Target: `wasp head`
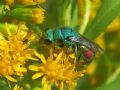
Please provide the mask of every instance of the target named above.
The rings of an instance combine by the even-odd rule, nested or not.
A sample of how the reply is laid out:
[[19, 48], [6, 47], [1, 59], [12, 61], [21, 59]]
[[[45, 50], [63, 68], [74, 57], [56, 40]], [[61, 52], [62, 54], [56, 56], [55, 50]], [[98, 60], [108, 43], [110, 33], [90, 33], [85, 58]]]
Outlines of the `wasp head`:
[[53, 33], [52, 29], [47, 29], [47, 30], [44, 34], [44, 40], [45, 44], [50, 44], [54, 42]]

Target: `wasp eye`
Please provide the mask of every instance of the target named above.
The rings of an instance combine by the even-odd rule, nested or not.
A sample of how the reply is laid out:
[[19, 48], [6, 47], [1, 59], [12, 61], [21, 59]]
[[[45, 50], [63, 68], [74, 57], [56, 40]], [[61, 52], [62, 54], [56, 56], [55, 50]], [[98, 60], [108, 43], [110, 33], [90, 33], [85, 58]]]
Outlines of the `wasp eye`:
[[45, 39], [44, 42], [46, 45], [50, 45], [52, 43], [49, 39]]

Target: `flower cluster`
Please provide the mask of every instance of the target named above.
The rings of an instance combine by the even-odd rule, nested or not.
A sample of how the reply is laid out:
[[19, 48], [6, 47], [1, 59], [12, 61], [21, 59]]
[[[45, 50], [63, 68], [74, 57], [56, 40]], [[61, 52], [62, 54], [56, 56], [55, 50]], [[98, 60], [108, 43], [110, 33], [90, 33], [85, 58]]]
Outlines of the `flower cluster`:
[[65, 51], [60, 51], [58, 54], [54, 53], [52, 49], [50, 49], [50, 56], [45, 59], [44, 55], [42, 53], [40, 54], [36, 52], [35, 53], [36, 56], [40, 59], [42, 63], [40, 63], [40, 64], [36, 66], [37, 65], [30, 65], [29, 68], [30, 70], [38, 72], [36, 73], [32, 76], [32, 79], [36, 79], [40, 77], [42, 77], [42, 81], [41, 82], [43, 86], [43, 90], [51, 90], [51, 86], [54, 82], [61, 90], [64, 90], [64, 85], [63, 87], [64, 83], [67, 87], [68, 85], [69, 90], [73, 90], [73, 89], [76, 85], [78, 78], [82, 77], [83, 75], [84, 77], [85, 70], [79, 71], [75, 71], [74, 68], [74, 64], [70, 62], [75, 59], [74, 57], [74, 59], [70, 58], [71, 57], [64, 52]]
[[31, 52], [34, 51], [27, 46], [30, 46], [26, 43], [28, 42], [24, 42], [24, 39], [27, 39], [27, 36], [29, 33], [25, 31], [19, 30], [19, 28], [12, 33], [10, 32], [9, 27], [6, 23], [7, 33], [8, 31], [8, 36], [6, 37], [1, 34], [1, 37], [4, 37], [0, 39], [0, 63], [1, 61], [0, 66], [1, 70], [0, 71], [0, 76], [4, 76], [5, 77], [9, 80], [15, 82], [16, 82], [18, 81], [11, 76], [17, 75], [18, 76], [23, 76], [23, 73], [27, 72], [27, 70], [24, 65], [25, 65], [26, 61], [27, 60], [32, 57], [33, 53]]

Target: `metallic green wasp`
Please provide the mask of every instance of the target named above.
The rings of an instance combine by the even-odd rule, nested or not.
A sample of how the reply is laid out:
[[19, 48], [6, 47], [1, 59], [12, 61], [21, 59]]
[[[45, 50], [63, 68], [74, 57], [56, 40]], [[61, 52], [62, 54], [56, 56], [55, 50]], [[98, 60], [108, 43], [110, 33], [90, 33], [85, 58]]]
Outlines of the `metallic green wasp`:
[[[78, 59], [80, 59], [81, 55], [82, 56], [86, 64], [87, 64], [91, 63], [95, 56], [96, 52], [102, 52], [102, 49], [95, 43], [87, 39], [74, 30], [68, 27], [64, 27], [62, 28], [57, 28], [53, 30], [54, 29], [49, 29], [45, 32], [44, 37], [44, 39], [47, 44], [58, 43], [58, 44], [60, 47], [64, 46], [68, 47], [68, 52], [69, 50], [69, 49], [74, 47], [75, 51], [75, 54]], [[78, 54], [78, 50], [79, 51], [81, 52], [79, 56]], [[76, 64], [76, 59], [75, 62]]]

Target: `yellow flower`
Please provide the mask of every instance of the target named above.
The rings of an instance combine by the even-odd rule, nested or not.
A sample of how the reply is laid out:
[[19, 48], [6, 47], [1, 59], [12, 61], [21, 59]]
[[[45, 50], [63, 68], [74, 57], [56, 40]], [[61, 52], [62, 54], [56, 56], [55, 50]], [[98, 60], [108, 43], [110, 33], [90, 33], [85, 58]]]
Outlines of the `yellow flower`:
[[75, 71], [74, 68], [74, 64], [70, 61], [72, 61], [70, 57], [66, 55], [64, 51], [62, 51], [55, 57], [53, 52], [51, 48], [50, 50], [50, 55], [46, 60], [43, 54], [38, 54], [40, 53], [35, 52], [35, 55], [40, 59], [42, 63], [38, 66], [34, 65], [30, 65], [29, 68], [30, 70], [38, 72], [36, 73], [32, 76], [32, 79], [36, 79], [40, 77], [42, 77], [42, 81], [41, 82], [43, 86], [43, 90], [51, 90], [51, 86], [54, 82], [61, 90], [63, 90], [63, 84], [67, 85], [69, 90], [73, 90], [69, 88], [75, 87], [78, 77], [79, 78], [83, 76], [85, 72], [85, 70], [81, 71]]
[[24, 65], [25, 65], [26, 61], [27, 60], [32, 57], [33, 53], [32, 54], [33, 50], [28, 47], [30, 45], [26, 44], [28, 43], [23, 41], [28, 38], [26, 37], [28, 33], [26, 32], [28, 31], [24, 31], [20, 29], [21, 30], [17, 29], [15, 32], [11, 33], [9, 30], [9, 26], [7, 24], [6, 27], [7, 25], [6, 29], [7, 27], [8, 37], [7, 35], [4, 39], [0, 39], [0, 63], [1, 61], [0, 66], [0, 76], [4, 76], [5, 77], [9, 80], [15, 82], [17, 82], [17, 80], [12, 77], [14, 75], [23, 76], [23, 73], [27, 71], [27, 70]]

